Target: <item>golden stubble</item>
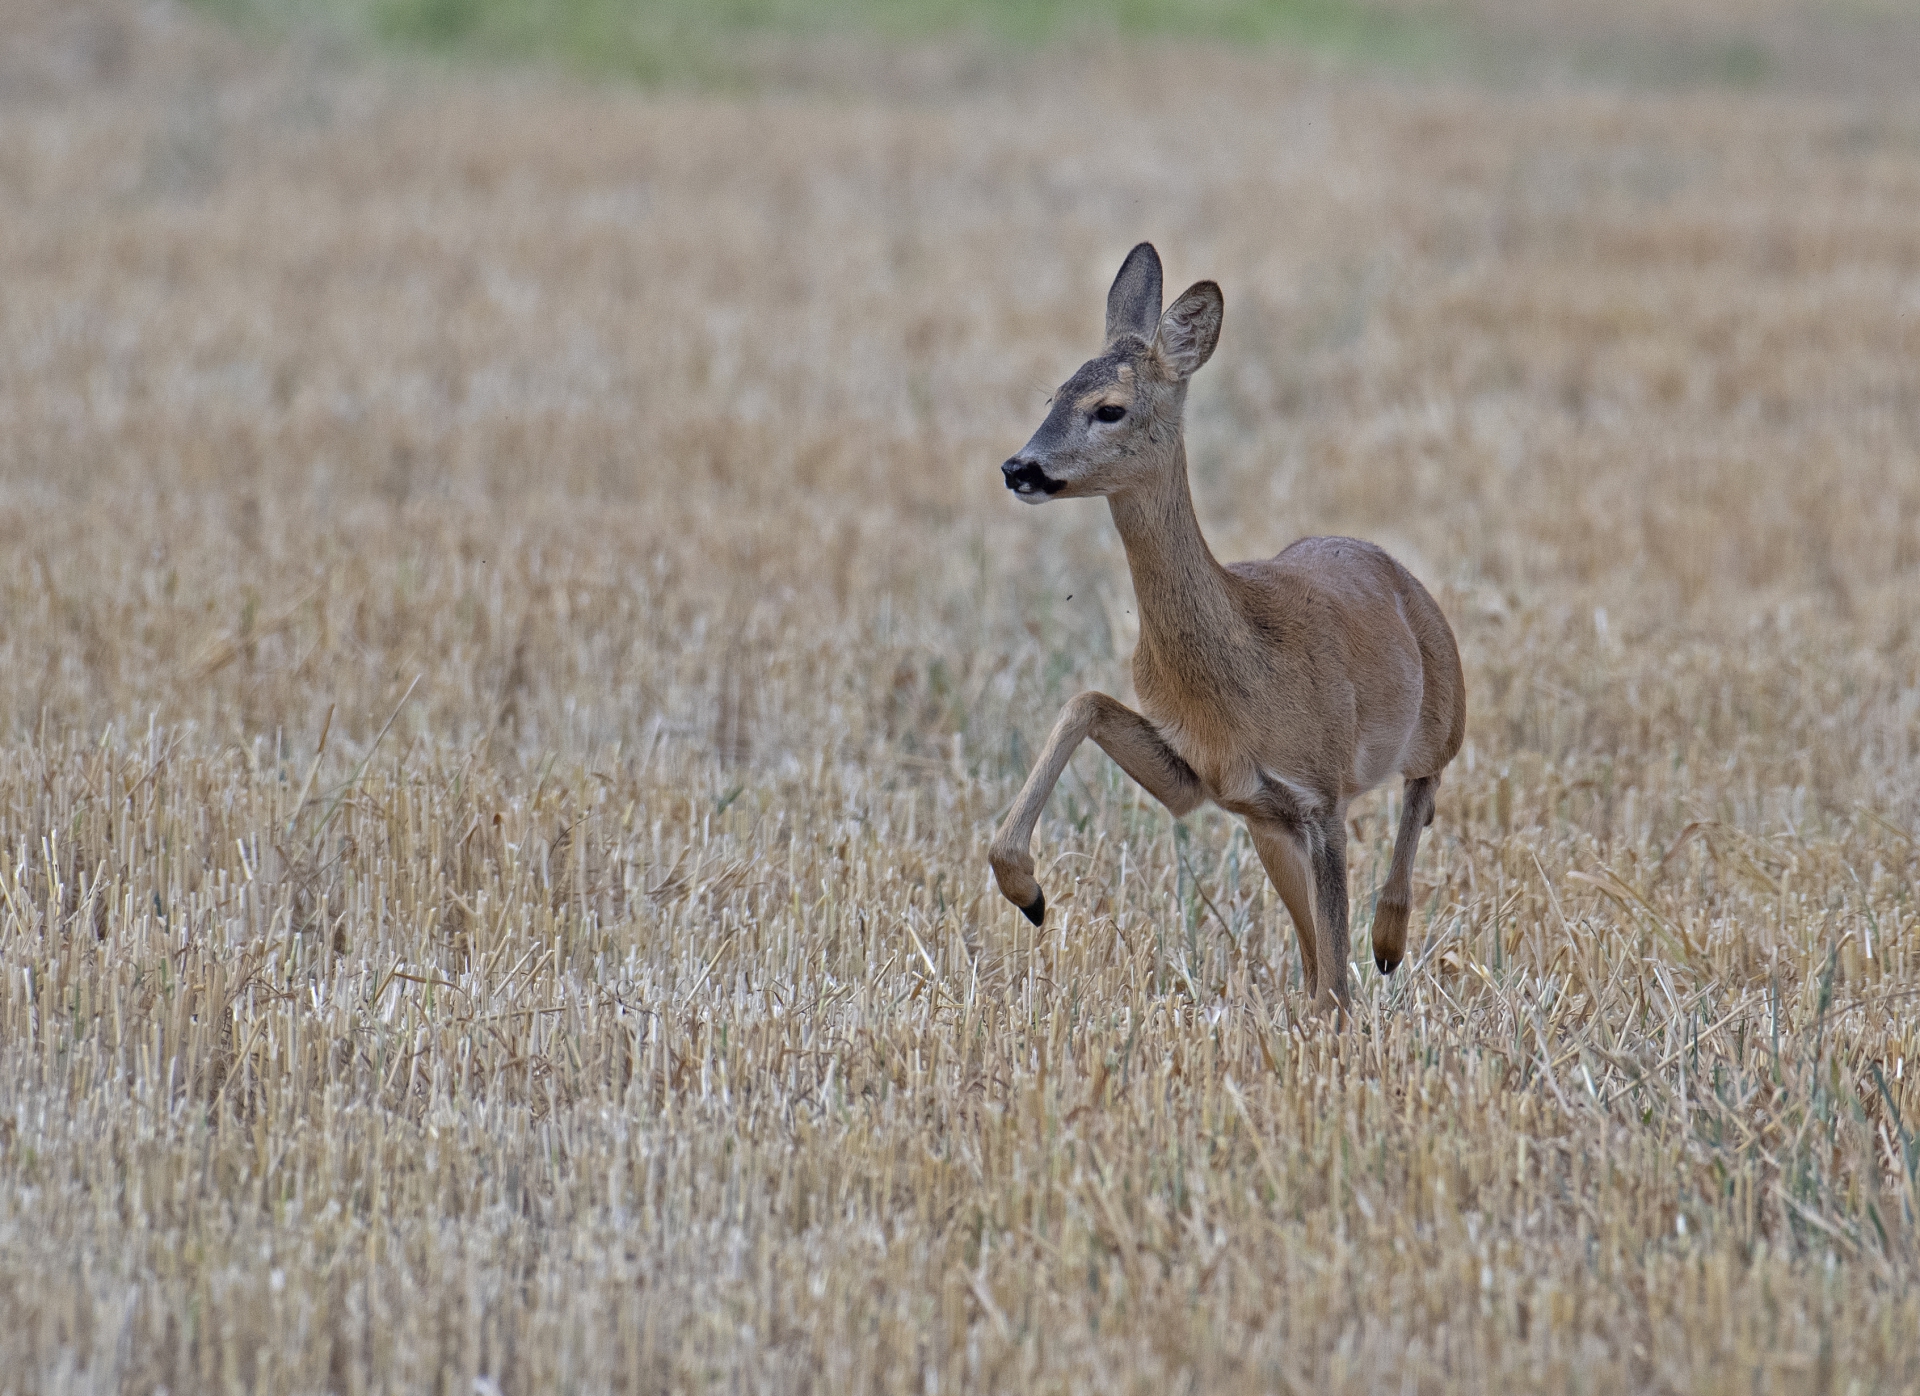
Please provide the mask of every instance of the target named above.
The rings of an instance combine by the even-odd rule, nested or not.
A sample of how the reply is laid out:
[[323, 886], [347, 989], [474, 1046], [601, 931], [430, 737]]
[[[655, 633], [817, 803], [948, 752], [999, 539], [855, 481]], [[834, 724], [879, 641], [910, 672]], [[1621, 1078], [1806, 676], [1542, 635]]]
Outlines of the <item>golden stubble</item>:
[[[1913, 1006], [1920, 790], [1920, 448], [1920, 116], [1912, 108], [1750, 94], [1490, 93], [1342, 78], [1219, 53], [1095, 54], [1044, 85], [884, 94], [649, 95], [524, 78], [457, 81], [261, 61], [176, 22], [140, 29], [115, 73], [54, 74], [9, 99], [0, 179], [0, 1370], [17, 1389], [763, 1389], [1890, 1390], [1915, 1382]], [[1472, 718], [1420, 857], [1408, 963], [1388, 982], [1360, 966], [1351, 1033], [1296, 1029], [1298, 959], [1244, 834], [1215, 812], [1174, 827], [1093, 752], [1064, 781], [1036, 843], [1054, 915], [1036, 932], [990, 890], [985, 842], [1062, 700], [1084, 686], [1124, 694], [1131, 594], [1104, 509], [1015, 509], [996, 470], [1097, 339], [1106, 277], [1139, 237], [1227, 290], [1226, 334], [1187, 407], [1198, 507], [1223, 559], [1274, 552], [1301, 532], [1357, 532], [1390, 546], [1431, 585], [1461, 636]], [[1397, 812], [1389, 793], [1356, 814], [1352, 887], [1361, 944]]]

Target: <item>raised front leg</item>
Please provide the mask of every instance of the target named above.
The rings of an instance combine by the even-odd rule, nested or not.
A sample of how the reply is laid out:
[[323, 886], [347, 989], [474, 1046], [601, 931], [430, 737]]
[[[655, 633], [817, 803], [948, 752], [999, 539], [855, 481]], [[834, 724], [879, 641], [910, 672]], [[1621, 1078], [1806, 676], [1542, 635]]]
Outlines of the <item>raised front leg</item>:
[[1176, 817], [1189, 812], [1207, 796], [1203, 786], [1188, 764], [1157, 734], [1145, 718], [1105, 694], [1089, 691], [1076, 695], [1064, 707], [1039, 758], [1009, 813], [995, 832], [989, 857], [1000, 889], [1035, 925], [1041, 924], [1045, 908], [1044, 895], [1033, 875], [1034, 864], [1028, 848], [1041, 810], [1081, 740], [1091, 737], [1126, 773], [1169, 808]]

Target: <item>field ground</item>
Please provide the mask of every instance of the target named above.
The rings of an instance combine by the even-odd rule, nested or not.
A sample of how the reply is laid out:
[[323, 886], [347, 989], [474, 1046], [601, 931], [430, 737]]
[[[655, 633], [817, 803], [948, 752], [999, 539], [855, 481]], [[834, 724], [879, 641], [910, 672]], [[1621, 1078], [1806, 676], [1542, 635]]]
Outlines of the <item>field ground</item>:
[[[1907, 1078], [1920, 973], [1920, 99], [1873, 82], [1497, 85], [1220, 47], [1025, 49], [927, 79], [928, 49], [858, 50], [859, 82], [651, 90], [248, 47], [187, 10], [20, 5], [0, 65], [0, 1392], [765, 1390], [1895, 1392], [1920, 1386], [1920, 1089]], [[1473, 716], [1418, 865], [1412, 955], [1390, 981], [1362, 965], [1347, 1035], [1296, 1026], [1298, 956], [1243, 834], [1217, 811], [1174, 824], [1091, 749], [1078, 758], [1035, 842], [1056, 912], [1037, 933], [990, 889], [984, 843], [1062, 700], [1084, 686], [1125, 694], [1131, 591], [1104, 509], [1016, 507], [996, 470], [1095, 341], [1106, 280], [1138, 237], [1227, 293], [1226, 334], [1188, 409], [1197, 503], [1222, 557], [1261, 555], [1308, 531], [1375, 537], [1429, 581], [1461, 637]], [[1363, 938], [1398, 795], [1356, 807], [1353, 888]]]

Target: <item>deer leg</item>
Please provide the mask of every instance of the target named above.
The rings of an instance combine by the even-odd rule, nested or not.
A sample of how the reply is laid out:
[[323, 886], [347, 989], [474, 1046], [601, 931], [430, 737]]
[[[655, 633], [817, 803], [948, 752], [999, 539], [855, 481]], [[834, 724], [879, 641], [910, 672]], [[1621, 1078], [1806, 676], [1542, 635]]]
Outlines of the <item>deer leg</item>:
[[1320, 972], [1314, 1007], [1318, 1010], [1345, 1009], [1349, 1001], [1348, 972], [1350, 945], [1346, 858], [1345, 806], [1341, 804], [1314, 827], [1311, 848], [1314, 877], [1314, 906], [1318, 928], [1318, 961]]
[[1439, 779], [1438, 775], [1405, 780], [1404, 805], [1394, 845], [1389, 873], [1376, 905], [1372, 934], [1372, 945], [1376, 966], [1382, 974], [1390, 974], [1404, 959], [1410, 913], [1412, 869], [1422, 831], [1431, 822]]
[[1032, 833], [1046, 801], [1080, 742], [1090, 736], [1126, 773], [1169, 808], [1176, 817], [1185, 814], [1207, 797], [1204, 787], [1186, 762], [1161, 738], [1146, 719], [1107, 695], [1091, 691], [1078, 694], [1064, 706], [1038, 761], [990, 844], [990, 861], [1000, 889], [1036, 926], [1043, 922], [1045, 903], [1029, 850]]
[[1302, 961], [1304, 990], [1310, 998], [1316, 994], [1318, 986], [1317, 934], [1313, 910], [1313, 869], [1307, 846], [1293, 828], [1279, 824], [1256, 824], [1249, 822], [1248, 829], [1258, 856], [1293, 921]]

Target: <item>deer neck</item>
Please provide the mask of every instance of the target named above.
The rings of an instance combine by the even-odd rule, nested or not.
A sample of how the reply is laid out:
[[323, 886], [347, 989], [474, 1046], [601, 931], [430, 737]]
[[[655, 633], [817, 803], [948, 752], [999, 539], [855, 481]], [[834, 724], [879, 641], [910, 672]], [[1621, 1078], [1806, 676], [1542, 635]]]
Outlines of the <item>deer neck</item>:
[[1170, 468], [1157, 472], [1153, 482], [1108, 497], [1111, 511], [1126, 552], [1139, 610], [1141, 646], [1152, 662], [1177, 665], [1190, 672], [1210, 654], [1218, 656], [1239, 626], [1226, 571], [1214, 558], [1200, 530], [1189, 487], [1183, 440], [1174, 438]]

